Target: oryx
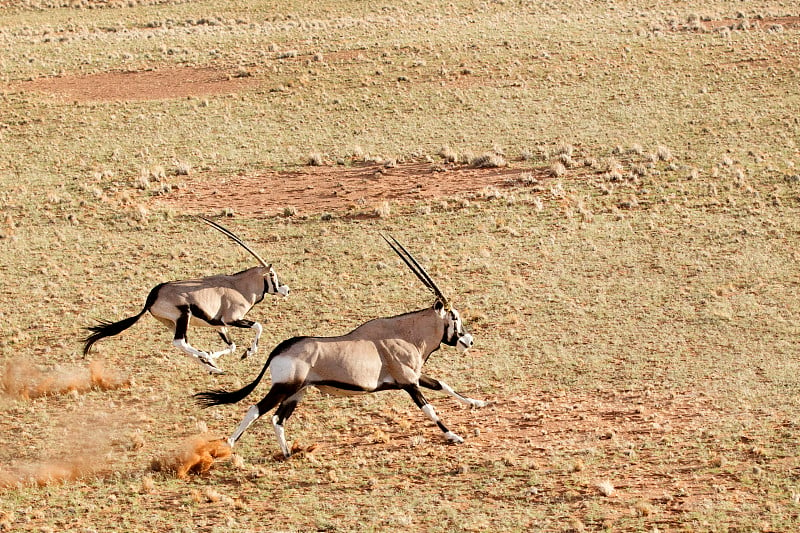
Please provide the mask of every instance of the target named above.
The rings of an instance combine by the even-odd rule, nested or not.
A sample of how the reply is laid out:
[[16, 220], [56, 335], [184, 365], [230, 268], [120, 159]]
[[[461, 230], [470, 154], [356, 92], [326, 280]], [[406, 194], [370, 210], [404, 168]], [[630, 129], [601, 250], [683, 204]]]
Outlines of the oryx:
[[405, 390], [421, 410], [439, 427], [451, 443], [462, 443], [463, 439], [451, 431], [439, 420], [433, 407], [422, 394], [420, 387], [443, 391], [472, 407], [483, 407], [488, 403], [460, 395], [445, 383], [423, 374], [422, 367], [432, 353], [443, 343], [466, 351], [473, 343], [472, 335], [466, 331], [457, 310], [453, 308], [425, 270], [397, 240], [383, 237], [437, 299], [431, 307], [397, 316], [368, 321], [346, 335], [335, 337], [296, 337], [283, 341], [272, 351], [260, 373], [251, 383], [236, 391], [215, 390], [195, 394], [196, 401], [203, 407], [239, 402], [253, 392], [269, 367], [273, 386], [262, 400], [249, 408], [244, 418], [227, 441], [231, 448], [254, 421], [277, 406], [272, 422], [283, 456], [291, 455], [284, 436], [284, 425], [302, 398], [307, 388], [313, 386], [327, 393], [349, 395], [387, 390]]
[[[223, 373], [216, 363], [218, 357], [235, 352], [236, 346], [227, 334], [227, 327], [250, 328], [256, 332], [251, 346], [242, 354], [242, 359], [257, 352], [262, 327], [259, 323], [244, 318], [253, 306], [262, 300], [266, 294], [288, 296], [289, 287], [281, 283], [272, 265], [267, 263], [237, 236], [229, 230], [209, 219], [198, 217], [241, 246], [257, 259], [260, 265], [231, 275], [215, 275], [198, 279], [175, 281], [159, 284], [150, 291], [143, 308], [138, 314], [116, 322], [103, 321], [86, 329], [92, 332], [85, 340], [84, 356], [88, 353], [94, 343], [103, 338], [119, 334], [133, 325], [147, 312], [174, 331], [173, 345], [185, 352], [212, 373]], [[186, 334], [189, 324], [214, 327], [227, 346], [224, 350], [211, 353], [198, 350], [188, 343]]]

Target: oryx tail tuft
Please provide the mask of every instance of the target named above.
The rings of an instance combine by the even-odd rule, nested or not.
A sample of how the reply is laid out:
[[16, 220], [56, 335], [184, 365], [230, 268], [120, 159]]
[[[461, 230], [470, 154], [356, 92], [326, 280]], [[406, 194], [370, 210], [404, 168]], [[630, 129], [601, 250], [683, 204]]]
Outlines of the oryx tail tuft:
[[85, 344], [82, 355], [86, 356], [94, 343], [103, 338], [116, 335], [129, 328], [137, 322], [144, 313], [144, 311], [137, 315], [123, 319], [117, 322], [111, 322], [103, 320], [98, 320], [98, 324], [86, 328], [91, 334], [84, 339]]
[[270, 354], [264, 366], [259, 374], [252, 382], [238, 390], [229, 392], [223, 389], [219, 389], [197, 393], [194, 396], [196, 403], [203, 408], [219, 405], [237, 403], [247, 397], [255, 389], [262, 379], [273, 358], [283, 352], [297, 342], [308, 337], [295, 337], [282, 341]]
[[94, 343], [103, 338], [117, 335], [131, 327], [147, 312], [156, 300], [160, 289], [165, 284], [160, 284], [152, 289], [142, 310], [136, 315], [121, 320], [116, 322], [111, 322], [104, 320], [98, 320], [98, 324], [85, 328], [92, 333], [84, 339], [84, 346], [83, 353], [84, 357], [88, 354]]

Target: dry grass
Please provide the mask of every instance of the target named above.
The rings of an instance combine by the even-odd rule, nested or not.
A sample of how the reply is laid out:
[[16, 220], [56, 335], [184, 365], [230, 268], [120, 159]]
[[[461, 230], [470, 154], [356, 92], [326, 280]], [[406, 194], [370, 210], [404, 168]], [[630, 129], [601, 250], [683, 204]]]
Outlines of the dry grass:
[[[0, 397], [0, 528], [44, 531], [85, 530], [172, 531], [178, 523], [200, 530], [438, 530], [793, 531], [798, 529], [797, 317], [798, 176], [795, 24], [774, 20], [786, 6], [744, 1], [740, 20], [727, 2], [710, 2], [697, 15], [678, 3], [655, 13], [646, 2], [542, 4], [532, 11], [512, 2], [395, 5], [358, 2], [271, 4], [223, 0], [210, 15], [185, 2], [82, 3], [98, 9], [50, 8], [48, 2], [31, 2], [2, 12], [0, 163], [0, 265], [4, 396]], [[294, 290], [290, 299], [262, 303], [251, 316], [264, 322], [263, 351], [294, 334], [340, 334], [366, 320], [429, 305], [429, 294], [387, 257], [375, 235], [392, 232], [412, 247], [462, 311], [477, 343], [465, 356], [444, 347], [427, 362], [427, 371], [466, 393], [494, 401], [486, 410], [467, 410], [434, 391], [428, 395], [445, 422], [468, 440], [451, 447], [405, 395], [389, 393], [351, 399], [326, 398], [311, 391], [286, 428], [298, 453], [288, 461], [272, 461], [277, 446], [267, 417], [250, 427], [231, 461], [219, 461], [225, 449], [204, 450], [205, 440], [165, 454], [168, 467], [154, 473], [147, 466], [167, 448], [202, 429], [228, 436], [244, 414], [246, 404], [200, 412], [190, 398], [199, 389], [242, 386], [260, 369], [264, 357], [227, 363], [227, 376], [207, 377], [169, 346], [164, 328], [150, 320], [102, 351], [107, 367], [137, 378], [127, 387], [114, 375], [93, 378], [80, 357], [80, 330], [96, 316], [120, 316], [156, 283], [243, 268], [240, 250], [208, 242], [185, 215], [197, 206], [164, 209], [158, 200], [194, 180], [215, 180], [227, 215], [237, 216]], [[391, 217], [368, 212], [378, 200], [353, 198], [354, 210], [299, 211], [285, 198], [285, 216], [237, 215], [243, 197], [298, 194], [291, 179], [278, 191], [230, 188], [230, 177], [270, 168], [294, 169], [316, 152], [344, 167], [357, 171], [377, 154], [395, 154], [394, 173], [442, 147], [440, 172], [409, 176], [409, 181], [448, 185], [452, 163], [468, 164], [487, 148], [524, 157], [468, 172], [532, 173], [533, 179], [422, 204], [392, 195]], [[220, 82], [244, 81], [233, 90], [180, 97], [86, 99], [31, 90], [30, 78], [75, 83], [85, 74], [175, 68], [219, 74]], [[72, 460], [99, 433], [108, 446], [91, 452], [94, 465]], [[213, 332], [197, 331], [198, 346], [218, 342]], [[179, 176], [178, 161], [191, 162], [191, 180]], [[546, 176], [551, 163], [560, 165], [556, 180]]]

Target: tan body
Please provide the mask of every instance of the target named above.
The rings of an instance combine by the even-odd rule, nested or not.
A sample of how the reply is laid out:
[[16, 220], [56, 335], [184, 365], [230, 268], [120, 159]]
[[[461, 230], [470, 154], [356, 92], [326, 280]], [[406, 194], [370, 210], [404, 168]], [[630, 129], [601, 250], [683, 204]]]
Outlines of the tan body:
[[[375, 319], [365, 323], [346, 335], [326, 338], [311, 337], [300, 340], [272, 358], [269, 365], [273, 382], [294, 383], [309, 385], [334, 382], [349, 385], [349, 389], [339, 389], [340, 393], [357, 392], [370, 392], [388, 385], [400, 386], [418, 384], [423, 365], [433, 351], [439, 349], [444, 333], [444, 324], [438, 312], [432, 308], [394, 317]], [[331, 386], [323, 385], [319, 388], [337, 389]]]
[[181, 316], [179, 309], [184, 306], [194, 306], [202, 310], [212, 319], [212, 323], [198, 316], [191, 316], [190, 324], [201, 326], [218, 326], [223, 320], [228, 323], [242, 319], [254, 305], [263, 299], [264, 293], [266, 267], [257, 266], [232, 275], [215, 275], [197, 279], [168, 282], [162, 285], [158, 292], [158, 298], [148, 310], [155, 318], [169, 326], [174, 326]]

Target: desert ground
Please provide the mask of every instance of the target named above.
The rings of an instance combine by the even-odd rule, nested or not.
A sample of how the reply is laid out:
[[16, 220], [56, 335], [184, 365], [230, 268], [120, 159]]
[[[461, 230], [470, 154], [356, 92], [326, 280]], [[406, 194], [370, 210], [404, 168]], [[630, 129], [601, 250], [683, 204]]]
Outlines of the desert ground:
[[[242, 2], [238, 0], [0, 1], [0, 379], [0, 531], [637, 531], [792, 532], [800, 528], [800, 363], [798, 359], [800, 296], [800, 11], [789, 2], [562, 2]], [[299, 335], [342, 335], [368, 320], [429, 307], [435, 299], [380, 238], [392, 234], [410, 249], [458, 309], [476, 342], [464, 355], [445, 345], [426, 362], [425, 372], [490, 405], [470, 410], [441, 392], [425, 392], [445, 424], [466, 439], [453, 446], [402, 390], [343, 398], [310, 390], [285, 427], [294, 455], [283, 459], [268, 416], [253, 424], [232, 451], [221, 442], [268, 389], [269, 377], [240, 404], [200, 409], [192, 395], [211, 389], [237, 389], [253, 380], [278, 342]], [[251, 256], [194, 217], [208, 216], [236, 233], [271, 263], [293, 292], [285, 299], [268, 296], [247, 314], [265, 326], [258, 354], [239, 359], [253, 332], [231, 330], [239, 351], [219, 359], [225, 375], [210, 375], [171, 344], [171, 332], [151, 316], [82, 355], [87, 326], [138, 314], [150, 289], [162, 282], [240, 271], [256, 264]], [[203, 351], [223, 348], [214, 329], [191, 326], [188, 339]]]

